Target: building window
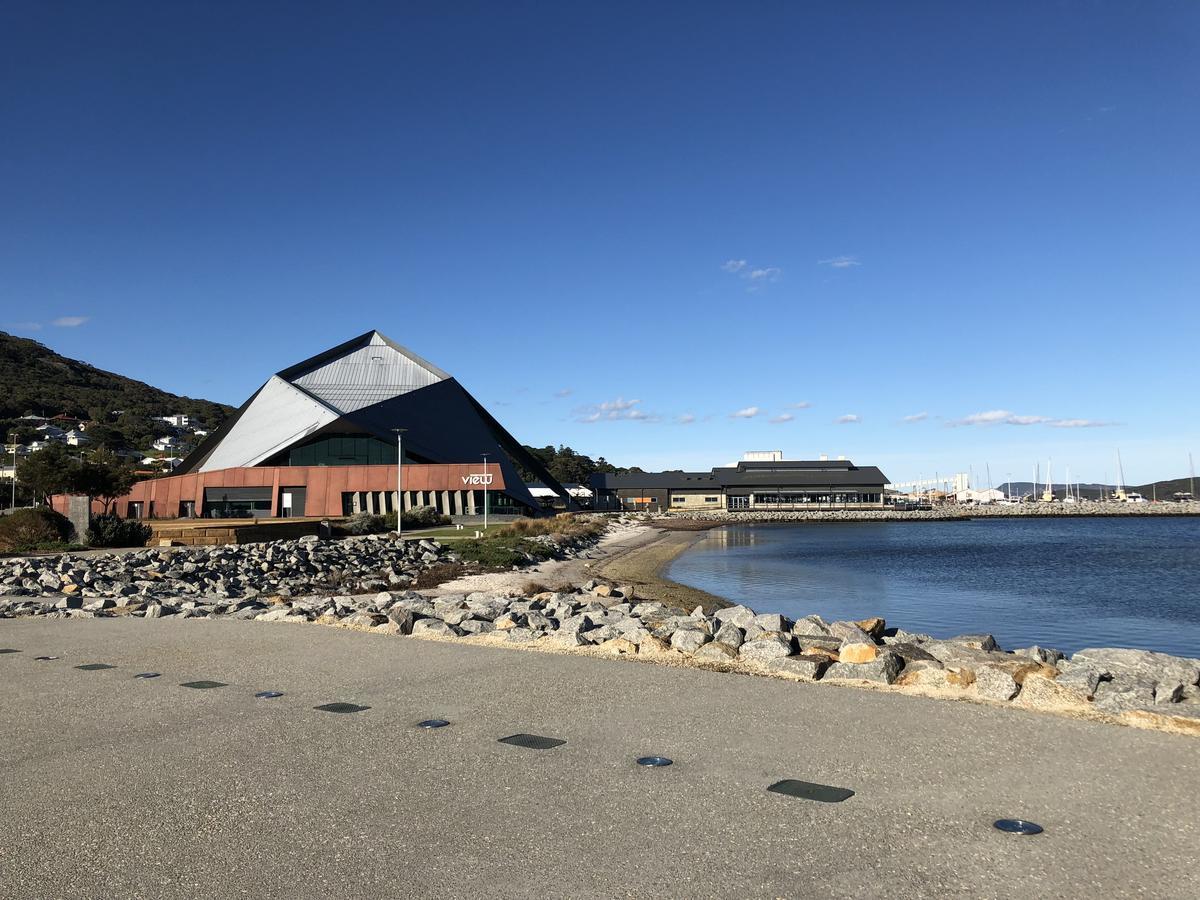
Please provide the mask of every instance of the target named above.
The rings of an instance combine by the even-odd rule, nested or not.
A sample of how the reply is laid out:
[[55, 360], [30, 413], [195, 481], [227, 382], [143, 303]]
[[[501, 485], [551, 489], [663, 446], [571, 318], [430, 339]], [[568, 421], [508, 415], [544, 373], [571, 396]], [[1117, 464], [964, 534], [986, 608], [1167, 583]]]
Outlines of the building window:
[[687, 498], [683, 496], [676, 495], [672, 497], [672, 502], [676, 504], [682, 504], [686, 502]]
[[704, 498], [704, 503], [719, 503], [719, 497], [712, 496], [708, 496]]
[[397, 461], [397, 448], [395, 443], [384, 441], [369, 435], [327, 435], [319, 438], [305, 445], [293, 448], [288, 452], [286, 462], [271, 460], [270, 464], [282, 464], [296, 466], [396, 465]]

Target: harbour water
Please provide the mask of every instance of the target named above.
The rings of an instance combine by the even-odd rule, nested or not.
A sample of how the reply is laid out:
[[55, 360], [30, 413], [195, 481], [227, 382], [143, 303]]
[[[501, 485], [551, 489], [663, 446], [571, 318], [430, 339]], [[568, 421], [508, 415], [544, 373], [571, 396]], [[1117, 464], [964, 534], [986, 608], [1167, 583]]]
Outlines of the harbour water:
[[1200, 518], [981, 519], [962, 522], [878, 522], [732, 526], [716, 529], [674, 561], [666, 574], [673, 580], [755, 608], [796, 617], [816, 613], [830, 620], [884, 616], [890, 625], [943, 638], [969, 632], [990, 632], [1006, 650], [1037, 644], [1071, 652], [1086, 647], [1132, 647], [1200, 658]]

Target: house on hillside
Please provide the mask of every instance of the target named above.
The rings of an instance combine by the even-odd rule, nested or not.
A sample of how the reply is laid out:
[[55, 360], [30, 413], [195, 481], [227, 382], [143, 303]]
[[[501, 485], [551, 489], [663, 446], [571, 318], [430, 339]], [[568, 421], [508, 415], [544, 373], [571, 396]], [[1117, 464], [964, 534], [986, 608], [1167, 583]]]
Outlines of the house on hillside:
[[159, 420], [165, 422], [173, 427], [183, 429], [188, 428], [191, 423], [191, 419], [188, 415], [178, 414], [159, 417]]
[[64, 435], [64, 440], [68, 445], [78, 447], [90, 443], [90, 438], [80, 430], [73, 429]]

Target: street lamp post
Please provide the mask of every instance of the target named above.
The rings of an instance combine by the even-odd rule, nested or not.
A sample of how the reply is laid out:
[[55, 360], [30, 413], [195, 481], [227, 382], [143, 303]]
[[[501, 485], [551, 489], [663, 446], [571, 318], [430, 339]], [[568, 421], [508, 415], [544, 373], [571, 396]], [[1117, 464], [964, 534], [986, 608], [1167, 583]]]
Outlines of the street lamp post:
[[489, 454], [482, 454], [484, 470], [483, 479], [484, 511], [484, 531], [486, 532], [488, 525], [488, 481], [487, 458]]
[[17, 444], [14, 439], [13, 448], [12, 490], [11, 510], [15, 511], [17, 468]]
[[408, 429], [396, 427], [392, 429], [397, 436], [397, 450], [398, 454], [397, 465], [397, 502], [396, 506], [397, 522], [397, 534], [399, 540], [403, 541], [403, 528], [402, 524], [403, 504], [402, 475], [403, 458], [402, 439], [403, 433]]

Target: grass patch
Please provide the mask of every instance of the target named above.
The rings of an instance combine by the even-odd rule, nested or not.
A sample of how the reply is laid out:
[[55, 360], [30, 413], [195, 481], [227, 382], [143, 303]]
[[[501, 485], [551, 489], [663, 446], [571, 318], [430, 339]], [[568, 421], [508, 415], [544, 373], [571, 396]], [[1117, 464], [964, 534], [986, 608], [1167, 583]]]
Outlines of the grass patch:
[[[508, 568], [524, 565], [531, 560], [538, 562], [555, 557], [558, 552], [556, 545], [572, 545], [596, 538], [606, 529], [604, 520], [579, 517], [567, 514], [547, 519], [522, 519], [494, 531], [490, 530], [481, 538], [472, 538], [455, 542], [454, 549], [464, 560], [495, 568]], [[534, 538], [551, 537], [554, 543]]]

